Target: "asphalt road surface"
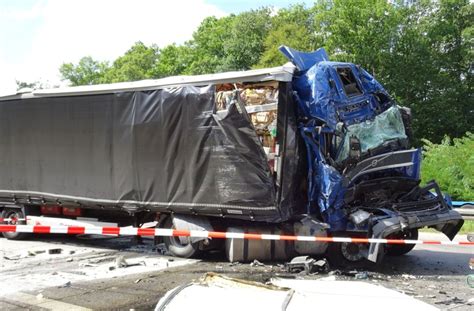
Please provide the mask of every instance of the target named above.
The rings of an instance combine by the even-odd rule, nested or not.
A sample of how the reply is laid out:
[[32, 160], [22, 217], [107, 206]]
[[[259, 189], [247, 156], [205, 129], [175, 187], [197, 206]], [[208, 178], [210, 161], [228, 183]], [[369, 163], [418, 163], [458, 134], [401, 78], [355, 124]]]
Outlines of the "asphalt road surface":
[[[280, 262], [262, 265], [232, 264], [226, 261], [223, 254], [216, 252], [198, 260], [179, 259], [161, 255], [150, 239], [142, 245], [130, 246], [134, 242], [129, 237], [87, 239], [68, 236], [37, 236], [27, 241], [12, 241], [0, 238], [0, 310], [83, 310], [92, 309], [149, 310], [154, 308], [158, 301], [168, 290], [198, 279], [208, 272], [213, 272], [242, 279], [264, 282], [274, 276], [315, 279], [329, 276], [325, 274], [308, 275], [287, 273]], [[357, 280], [377, 284], [399, 291], [428, 303], [440, 309], [472, 310], [474, 305], [474, 289], [469, 287], [466, 281], [467, 275], [474, 272], [469, 267], [469, 259], [474, 256], [474, 248], [469, 246], [451, 246], [417, 245], [413, 251], [406, 255], [398, 257], [387, 257], [381, 267], [376, 271], [369, 271], [366, 278]], [[329, 275], [337, 280], [356, 280], [354, 272], [332, 270]], [[420, 239], [446, 239], [440, 234], [422, 233]], [[466, 240], [466, 236], [460, 236], [456, 239]]]

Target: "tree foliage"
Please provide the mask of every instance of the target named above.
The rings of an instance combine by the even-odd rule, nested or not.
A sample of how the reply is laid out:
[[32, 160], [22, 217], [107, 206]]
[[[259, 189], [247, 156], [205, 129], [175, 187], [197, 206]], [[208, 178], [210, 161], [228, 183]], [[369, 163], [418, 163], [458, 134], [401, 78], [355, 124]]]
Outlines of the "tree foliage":
[[193, 59], [193, 52], [192, 48], [187, 45], [181, 45], [171, 44], [162, 49], [159, 50], [157, 61], [153, 69], [153, 77], [158, 78], [183, 74], [189, 73]]
[[264, 43], [266, 37], [271, 26], [270, 13], [272, 12], [267, 8], [251, 11], [242, 13], [235, 17], [231, 25], [230, 35], [231, 35], [230, 39], [225, 41], [224, 47], [226, 56], [226, 68], [232, 70], [246, 70], [257, 64], [265, 48]]
[[16, 86], [17, 91], [19, 91], [23, 89], [40, 89], [45, 88], [42, 86], [44, 86], [42, 82], [38, 81], [30, 82], [16, 80], [16, 82], [17, 88]]
[[336, 60], [352, 62], [359, 64], [367, 70], [379, 76], [384, 73], [385, 62], [390, 53], [394, 38], [398, 30], [399, 23], [402, 14], [399, 9], [388, 1], [370, 0], [321, 0], [316, 4], [315, 29], [317, 36], [329, 53]]
[[314, 10], [307, 9], [302, 5], [296, 5], [285, 9], [280, 10], [277, 15], [273, 16], [271, 21], [272, 26], [267, 35], [264, 42], [265, 49], [258, 63], [257, 67], [264, 67], [279, 66], [287, 61], [278, 49], [282, 45], [286, 45], [298, 50], [307, 51], [312, 51], [322, 46], [322, 42], [315, 39], [314, 24]]
[[467, 133], [465, 137], [450, 139], [447, 135], [440, 144], [435, 144], [427, 140], [423, 140], [424, 144], [424, 158], [422, 168], [422, 173], [423, 183], [435, 179], [443, 190], [450, 194], [455, 199], [470, 200], [474, 200], [474, 152], [474, 133]]
[[108, 62], [101, 62], [94, 60], [91, 56], [87, 56], [80, 59], [79, 63], [76, 65], [72, 63], [66, 63], [61, 66], [59, 70], [61, 75], [64, 80], [70, 80], [71, 85], [75, 86], [80, 85], [88, 85], [106, 83], [105, 74], [109, 67]]
[[147, 47], [146, 45], [141, 42], [136, 42], [126, 53], [115, 60], [110, 68], [105, 71], [104, 79], [108, 82], [117, 82], [132, 81], [153, 78], [154, 74], [154, 68], [157, 62], [159, 52], [158, 47], [154, 46]]
[[360, 65], [376, 76], [399, 102], [413, 109], [415, 134], [419, 145], [423, 137], [438, 144], [446, 134], [452, 137], [460, 137], [467, 131], [474, 132], [474, 108], [472, 86], [474, 43], [474, 5], [468, 0], [430, 0], [408, 1], [364, 0], [317, 0], [313, 6], [295, 5], [277, 11], [271, 8], [262, 8], [220, 18], [210, 17], [204, 19], [189, 41], [179, 45], [173, 44], [164, 47], [150, 46], [138, 42], [111, 64], [84, 57], [76, 64], [63, 64], [60, 69], [61, 76], [73, 85], [93, 84], [156, 78], [184, 74], [197, 74], [283, 65], [286, 61], [277, 48], [283, 44], [304, 51], [311, 51], [321, 47], [325, 47], [333, 60], [352, 62]]
[[408, 9], [402, 24], [402, 32], [396, 38], [392, 52], [389, 56], [387, 74], [384, 81], [389, 90], [405, 105], [410, 106], [413, 110], [415, 131], [418, 138], [424, 137], [439, 143], [446, 133], [452, 137], [460, 137], [467, 131], [473, 131], [474, 127], [472, 121], [474, 114], [472, 92], [473, 34], [474, 6], [467, 0], [442, 0], [438, 2], [418, 2]]
[[201, 74], [213, 72], [225, 71], [227, 68], [226, 64], [225, 43], [230, 40], [230, 30], [236, 16], [233, 15], [219, 19], [214, 17], [209, 17], [204, 20], [193, 35], [193, 39], [184, 45], [188, 47], [189, 57], [189, 68], [184, 69], [185, 72], [195, 74]]

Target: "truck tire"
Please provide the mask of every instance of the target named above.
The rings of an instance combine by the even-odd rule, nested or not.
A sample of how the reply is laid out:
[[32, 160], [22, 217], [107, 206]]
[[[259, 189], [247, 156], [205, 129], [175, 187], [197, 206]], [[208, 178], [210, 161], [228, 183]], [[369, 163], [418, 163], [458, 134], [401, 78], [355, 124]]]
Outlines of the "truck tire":
[[[334, 242], [329, 244], [326, 253], [331, 266], [343, 269], [376, 269], [381, 263], [383, 261], [384, 253], [383, 245], [379, 245], [379, 252], [376, 263], [368, 260], [365, 255], [367, 254], [369, 248], [369, 244], [361, 243]], [[344, 232], [333, 236], [342, 237], [349, 237]], [[360, 237], [358, 236], [350, 235], [353, 237]], [[365, 236], [359, 236], [362, 238]]]
[[[387, 245], [386, 251], [387, 255], [392, 256], [400, 256], [406, 254], [412, 250], [415, 246], [415, 244], [389, 244], [391, 245]], [[417, 240], [418, 238], [418, 229], [410, 229], [410, 230], [396, 234], [397, 235], [390, 236], [390, 238], [395, 239], [402, 239]]]
[[[8, 225], [24, 224], [27, 222], [23, 221], [19, 221], [16, 219], [25, 219], [25, 215], [22, 209], [20, 208], [4, 208], [1, 214], [1, 218], [13, 219], [4, 223]], [[6, 238], [12, 240], [20, 240], [25, 239], [29, 235], [28, 233], [16, 232], [2, 232], [2, 235]]]
[[[189, 237], [187, 243], [182, 243], [178, 237], [172, 236], [163, 236], [163, 240], [168, 250], [173, 256], [177, 257], [186, 258], [190, 258], [196, 256], [199, 252], [199, 242], [193, 243], [190, 242]], [[166, 218], [162, 226], [167, 229], [175, 229], [173, 224], [173, 220], [172, 215]]]
[[349, 243], [342, 242], [344, 243], [330, 243], [327, 250], [327, 256], [331, 266], [350, 269], [365, 268], [369, 266], [370, 262], [364, 257], [362, 255], [363, 249], [362, 251], [363, 244]]

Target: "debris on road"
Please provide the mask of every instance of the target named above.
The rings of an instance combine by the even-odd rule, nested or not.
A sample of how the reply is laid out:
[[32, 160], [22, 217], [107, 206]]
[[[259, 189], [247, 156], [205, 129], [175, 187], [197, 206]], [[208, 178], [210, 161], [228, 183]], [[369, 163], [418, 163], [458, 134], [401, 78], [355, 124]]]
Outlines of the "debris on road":
[[26, 258], [21, 256], [22, 255], [10, 256], [5, 256], [4, 254], [3, 258], [7, 260], [11, 260], [13, 261], [18, 260], [24, 258]]
[[402, 278], [407, 279], [416, 279], [416, 276], [408, 274], [402, 274]]
[[67, 281], [67, 282], [57, 287], [60, 287], [58, 288], [65, 287], [70, 287], [72, 283], [70, 282], [72, 281]]
[[93, 263], [88, 262], [86, 263], [82, 263], [78, 265], [81, 267], [98, 267], [98, 266], [97, 264], [93, 264]]
[[457, 297], [453, 297], [446, 300], [438, 301], [434, 303], [437, 304], [448, 305], [455, 304], [466, 304], [466, 301]]
[[306, 274], [321, 273], [327, 273], [329, 270], [329, 265], [326, 259], [316, 260], [308, 256], [299, 256], [292, 259], [291, 262], [285, 264], [287, 272], [294, 273], [300, 273], [304, 271]]
[[158, 245], [157, 243], [155, 247], [157, 252], [162, 255], [170, 255], [168, 250], [165, 244], [163, 243], [159, 243]]
[[55, 248], [53, 249], [48, 249], [48, 254], [60, 254], [62, 253], [62, 249], [60, 248]]
[[39, 254], [46, 253], [46, 251], [44, 250], [35, 250], [33, 251], [29, 250], [28, 253], [28, 255], [33, 256], [35, 256]]
[[125, 268], [129, 266], [129, 265], [125, 259], [124, 256], [118, 256], [115, 261], [115, 267], [118, 268]]
[[[0, 240], [2, 247], [0, 251], [0, 268], [2, 276], [0, 287], [5, 294], [34, 291], [35, 296], [41, 292], [46, 299], [67, 294], [71, 291], [85, 297], [87, 292], [94, 291], [98, 288], [111, 288], [110, 294], [104, 289], [104, 297], [116, 296], [116, 291], [112, 287], [116, 285], [130, 287], [133, 294], [129, 303], [114, 301], [116, 306], [127, 310], [142, 303], [149, 308], [156, 304], [157, 294], [148, 296], [149, 303], [136, 297], [142, 294], [141, 288], [155, 288], [160, 290], [159, 296], [176, 286], [183, 285], [193, 280], [204, 271], [212, 271], [263, 283], [275, 277], [293, 278], [299, 281], [315, 281], [327, 283], [330, 288], [334, 282], [366, 283], [376, 286], [382, 286], [423, 301], [441, 309], [470, 310], [472, 306], [472, 290], [466, 285], [466, 274], [473, 271], [466, 266], [473, 254], [464, 252], [455, 257], [450, 252], [445, 255], [447, 259], [456, 258], [454, 262], [448, 265], [447, 261], [427, 258], [425, 263], [423, 250], [415, 251], [413, 256], [406, 256], [400, 259], [390, 258], [391, 262], [376, 271], [357, 269], [346, 270], [342, 269], [329, 271], [326, 278], [320, 273], [306, 274], [303, 268], [299, 274], [288, 272], [287, 266], [283, 263], [256, 261], [251, 265], [240, 262], [226, 263], [223, 255], [216, 254], [201, 262], [163, 256], [143, 250], [134, 252], [123, 251], [128, 240], [113, 239], [107, 242], [81, 241], [79, 246], [59, 245], [56, 240], [46, 243], [27, 241]], [[127, 268], [117, 268], [115, 264], [120, 255], [124, 258], [127, 264]], [[90, 308], [99, 307], [101, 302], [88, 302], [84, 298], [84, 305]], [[187, 263], [193, 264], [163, 273], [157, 271], [182, 265]], [[62, 250], [62, 254], [48, 254], [48, 249], [53, 249], [59, 246]], [[302, 257], [303, 261], [318, 262], [318, 257]], [[152, 243], [152, 239], [147, 239], [149, 250], [156, 247]], [[25, 257], [18, 260], [6, 260], [3, 256], [14, 258]], [[66, 298], [64, 301], [73, 303], [78, 300]], [[108, 249], [99, 248], [100, 244], [110, 246]], [[27, 257], [27, 250], [37, 255]], [[324, 260], [316, 264], [322, 267]], [[455, 295], [459, 300], [452, 300]], [[71, 251], [76, 254], [70, 256]]]
[[254, 261], [250, 263], [250, 265], [251, 267], [262, 266], [262, 267], [266, 265], [256, 259]]
[[354, 277], [356, 278], [354, 279], [367, 279], [368, 277], [368, 272], [366, 271], [362, 271], [364, 272], [360, 272], [356, 273]]

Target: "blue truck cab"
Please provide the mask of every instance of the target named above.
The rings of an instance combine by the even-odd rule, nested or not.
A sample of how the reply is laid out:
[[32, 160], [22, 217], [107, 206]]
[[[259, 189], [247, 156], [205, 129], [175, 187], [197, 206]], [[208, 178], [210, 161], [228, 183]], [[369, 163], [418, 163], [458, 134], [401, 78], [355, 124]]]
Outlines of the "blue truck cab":
[[[359, 66], [349, 63], [330, 61], [323, 48], [311, 53], [305, 53], [283, 46], [279, 49], [297, 68], [292, 84], [298, 108], [298, 127], [306, 148], [308, 167], [308, 197], [307, 214], [317, 215], [328, 225], [330, 234], [383, 238], [417, 239], [418, 235], [417, 229], [425, 226], [437, 228], [452, 240], [463, 224], [461, 216], [453, 210], [448, 198], [444, 197], [435, 181], [420, 186], [421, 149], [411, 148], [410, 141], [412, 134], [410, 109], [399, 105], [373, 76]], [[381, 248], [380, 244], [362, 245], [346, 245], [342, 244], [334, 245], [333, 253], [338, 253], [347, 260], [357, 261], [365, 257], [372, 261], [376, 261]], [[401, 255], [411, 250], [415, 244], [387, 246], [386, 253], [394, 255]]]

